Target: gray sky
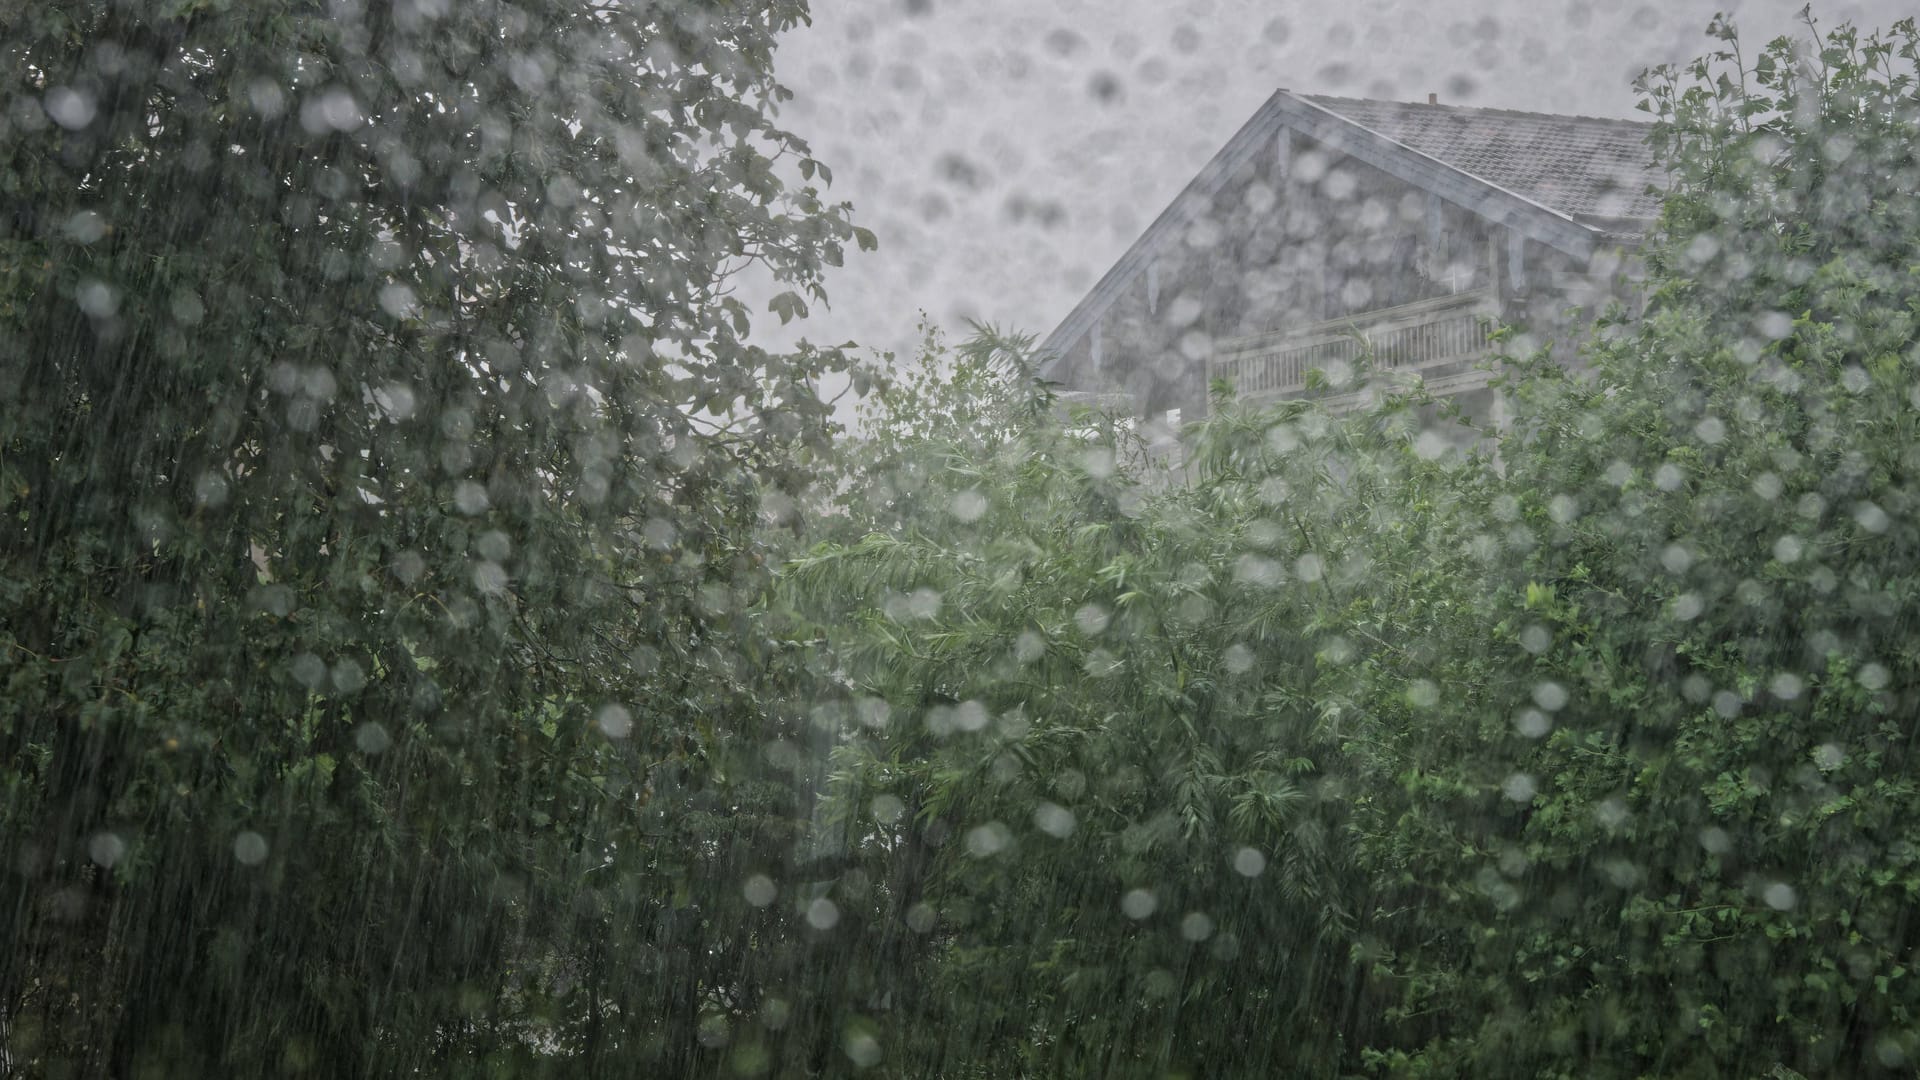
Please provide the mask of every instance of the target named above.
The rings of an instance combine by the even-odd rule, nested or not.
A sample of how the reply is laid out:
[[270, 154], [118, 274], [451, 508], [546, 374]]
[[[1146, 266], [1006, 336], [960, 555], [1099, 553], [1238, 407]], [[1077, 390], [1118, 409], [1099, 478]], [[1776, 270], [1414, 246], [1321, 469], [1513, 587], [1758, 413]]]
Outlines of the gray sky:
[[[857, 221], [879, 233], [880, 252], [857, 255], [828, 280], [834, 310], [817, 313], [798, 329], [812, 340], [907, 350], [921, 309], [956, 332], [970, 316], [1044, 335], [1274, 89], [1418, 101], [1433, 91], [1445, 103], [1635, 117], [1632, 79], [1645, 66], [1697, 56], [1712, 44], [1701, 32], [1715, 11], [1727, 10], [1754, 44], [1793, 30], [1802, 0], [1601, 0], [1328, 0], [1313, 4], [1284, 0], [815, 0], [815, 25], [789, 35], [776, 58], [777, 71], [797, 96], [781, 116], [836, 173], [829, 197], [854, 203]], [[1815, 6], [1823, 27], [1850, 19], [1863, 29], [1883, 27], [1910, 10], [1912, 0], [1841, 0]], [[769, 345], [790, 339], [762, 317]]]

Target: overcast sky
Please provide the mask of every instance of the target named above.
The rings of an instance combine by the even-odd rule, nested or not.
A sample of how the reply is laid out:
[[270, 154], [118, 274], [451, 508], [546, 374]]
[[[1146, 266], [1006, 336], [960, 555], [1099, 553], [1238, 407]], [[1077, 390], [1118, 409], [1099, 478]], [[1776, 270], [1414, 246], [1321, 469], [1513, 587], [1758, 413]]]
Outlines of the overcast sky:
[[[814, 340], [903, 349], [912, 342], [919, 310], [956, 329], [970, 316], [1044, 335], [1274, 89], [1396, 100], [1423, 100], [1430, 91], [1446, 103], [1634, 118], [1633, 78], [1642, 68], [1707, 52], [1703, 29], [1715, 10], [1727, 10], [1754, 43], [1794, 30], [1802, 0], [1479, 0], [903, 0], [815, 0], [814, 27], [789, 34], [776, 58], [777, 71], [797, 96], [781, 116], [836, 173], [830, 197], [854, 203], [857, 221], [879, 233], [880, 252], [855, 256], [828, 280], [834, 309], [808, 319], [802, 332]], [[1821, 24], [1883, 27], [1911, 10], [1911, 0], [1842, 0], [1815, 5]]]

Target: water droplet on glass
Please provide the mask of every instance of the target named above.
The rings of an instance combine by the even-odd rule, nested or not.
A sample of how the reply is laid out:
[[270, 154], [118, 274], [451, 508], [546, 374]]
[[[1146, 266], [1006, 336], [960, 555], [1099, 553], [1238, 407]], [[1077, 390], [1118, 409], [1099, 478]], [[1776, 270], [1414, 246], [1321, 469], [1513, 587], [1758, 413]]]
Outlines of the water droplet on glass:
[[112, 868], [124, 855], [127, 849], [125, 841], [116, 833], [109, 831], [94, 833], [88, 843], [88, 855], [93, 862], [103, 868]]
[[391, 738], [386, 728], [378, 722], [370, 721], [359, 726], [355, 733], [355, 745], [361, 751], [368, 754], [377, 754], [385, 751], [391, 744]]
[[84, 245], [89, 245], [101, 239], [106, 234], [106, 220], [99, 214], [90, 210], [82, 210], [76, 212], [69, 217], [63, 230], [68, 238], [77, 243]]
[[243, 865], [255, 866], [264, 862], [268, 855], [268, 843], [260, 833], [252, 831], [243, 831], [235, 838], [232, 847], [235, 858]]
[[93, 95], [86, 90], [68, 87], [55, 87], [47, 92], [44, 99], [44, 107], [48, 115], [60, 126], [69, 130], [77, 130], [87, 127], [97, 116], [97, 105]]
[[1783, 311], [1768, 311], [1759, 316], [1754, 325], [1760, 335], [1771, 340], [1780, 340], [1789, 336], [1793, 331], [1793, 318]]
[[840, 920], [840, 910], [833, 901], [825, 897], [820, 897], [810, 902], [805, 909], [805, 918], [809, 925], [820, 931], [832, 930]]
[[1203, 942], [1212, 935], [1216, 925], [1209, 916], [1200, 912], [1191, 912], [1184, 917], [1180, 924], [1180, 933], [1184, 939], [1193, 942]]
[[1532, 697], [1536, 705], [1548, 712], [1558, 711], [1566, 705], [1569, 699], [1568, 691], [1560, 683], [1549, 680], [1545, 680], [1533, 686]]
[[1816, 746], [1811, 755], [1816, 767], [1825, 772], [1830, 772], [1843, 766], [1847, 759], [1846, 751], [1839, 743], [1829, 742]]
[[1868, 501], [1856, 505], [1854, 519], [1861, 528], [1870, 533], [1877, 534], [1884, 533], [1890, 525], [1889, 515], [1875, 503]]
[[415, 293], [411, 287], [400, 283], [391, 283], [381, 289], [379, 295], [379, 305], [390, 316], [397, 319], [407, 319], [417, 317], [419, 309]]
[[454, 503], [457, 510], [464, 515], [473, 516], [483, 513], [490, 507], [490, 501], [484, 487], [474, 481], [464, 481], [456, 486], [454, 494]]
[[1129, 918], [1137, 921], [1145, 919], [1152, 915], [1157, 908], [1157, 900], [1150, 890], [1137, 888], [1124, 893], [1120, 905], [1123, 913]]
[[1521, 803], [1531, 802], [1537, 794], [1537, 782], [1531, 774], [1516, 772], [1508, 777], [1502, 784], [1502, 794], [1509, 800]]
[[1263, 873], [1267, 864], [1267, 858], [1259, 851], [1250, 847], [1241, 847], [1234, 852], [1231, 859], [1231, 865], [1237, 873], [1250, 878], [1257, 877]]
[[988, 499], [982, 492], [970, 490], [956, 494], [950, 501], [949, 511], [958, 520], [964, 523], [971, 523], [981, 519], [988, 507]]
[[1222, 659], [1223, 666], [1231, 674], [1244, 674], [1253, 668], [1255, 658], [1254, 653], [1244, 645], [1236, 643], [1228, 647], [1223, 654]]
[[1552, 633], [1545, 627], [1534, 623], [1523, 629], [1519, 636], [1519, 641], [1523, 649], [1533, 655], [1543, 655], [1552, 645]]
[[608, 703], [597, 710], [595, 717], [596, 726], [609, 738], [624, 739], [630, 735], [633, 725], [632, 713], [619, 703]]
[[879, 1063], [883, 1056], [880, 1044], [874, 1036], [865, 1032], [855, 1032], [847, 1037], [845, 1044], [845, 1053], [857, 1068], [869, 1068]]
[[904, 916], [904, 920], [910, 929], [918, 933], [928, 933], [937, 925], [938, 917], [934, 908], [926, 903], [917, 903], [908, 908]]
[[1068, 809], [1052, 802], [1042, 802], [1036, 808], [1033, 815], [1035, 826], [1043, 832], [1057, 838], [1064, 839], [1070, 836], [1075, 829], [1076, 821], [1074, 814]]
[[1111, 619], [1110, 613], [1102, 605], [1090, 603], [1079, 608], [1074, 617], [1076, 624], [1083, 633], [1089, 636], [1098, 635], [1108, 627]]
[[75, 302], [87, 315], [97, 318], [107, 318], [116, 314], [119, 308], [120, 298], [118, 290], [98, 279], [88, 279], [81, 282], [75, 292]]
[[304, 652], [294, 657], [290, 664], [290, 672], [297, 682], [311, 690], [319, 689], [327, 678], [327, 669], [325, 664], [316, 654]]
[[777, 889], [772, 879], [763, 874], [755, 874], [748, 877], [742, 885], [742, 897], [753, 907], [765, 907], [776, 898]]
[[1787, 534], [1778, 538], [1772, 547], [1772, 554], [1775, 560], [1784, 564], [1796, 563], [1803, 555], [1805, 546], [1804, 541], [1792, 534]]
[[994, 821], [976, 827], [968, 831], [965, 838], [965, 844], [968, 855], [978, 858], [990, 857], [1006, 849], [1011, 839], [1011, 833], [1004, 824]]

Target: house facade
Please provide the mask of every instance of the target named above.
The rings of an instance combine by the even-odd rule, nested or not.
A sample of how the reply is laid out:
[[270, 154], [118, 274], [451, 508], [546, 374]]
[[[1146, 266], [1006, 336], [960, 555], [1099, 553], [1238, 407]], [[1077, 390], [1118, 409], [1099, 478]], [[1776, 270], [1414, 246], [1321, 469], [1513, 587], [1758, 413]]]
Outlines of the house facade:
[[1578, 308], [1590, 315], [1627, 291], [1634, 251], [1658, 215], [1665, 175], [1652, 159], [1645, 122], [1344, 98], [1276, 92], [1046, 338], [1041, 374], [1070, 392], [1125, 396], [1140, 416], [1154, 422], [1204, 416], [1211, 380], [1227, 379], [1245, 401], [1308, 395], [1310, 371], [1339, 375], [1367, 352], [1375, 369], [1422, 379], [1438, 395], [1459, 397], [1469, 414], [1497, 417], [1499, 406], [1478, 363], [1487, 355], [1492, 323], [1520, 323], [1535, 335], [1564, 339], [1579, 331]]

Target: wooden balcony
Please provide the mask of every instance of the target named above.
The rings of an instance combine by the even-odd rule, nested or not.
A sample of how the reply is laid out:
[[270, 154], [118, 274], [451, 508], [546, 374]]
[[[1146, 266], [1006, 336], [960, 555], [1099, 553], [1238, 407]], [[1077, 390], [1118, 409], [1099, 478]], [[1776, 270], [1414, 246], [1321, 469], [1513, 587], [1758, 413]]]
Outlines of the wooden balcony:
[[[1483, 288], [1383, 309], [1359, 313], [1298, 328], [1218, 342], [1208, 365], [1209, 380], [1224, 379], [1232, 383], [1242, 400], [1253, 401], [1304, 394], [1308, 372], [1355, 364], [1369, 353], [1374, 370], [1427, 376], [1439, 392], [1466, 387], [1442, 387], [1439, 382], [1475, 382], [1458, 377], [1488, 352], [1491, 323], [1499, 314], [1499, 299], [1491, 288]], [[1430, 376], [1450, 376], [1442, 381]]]

